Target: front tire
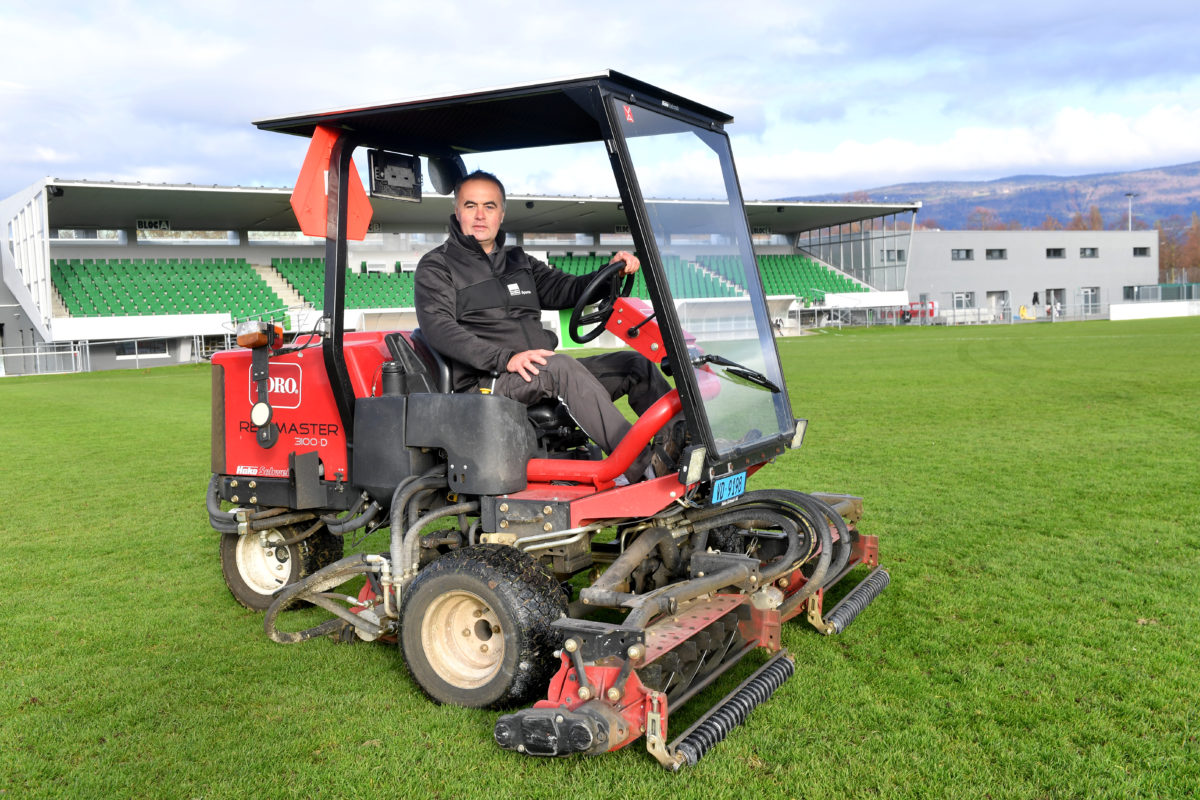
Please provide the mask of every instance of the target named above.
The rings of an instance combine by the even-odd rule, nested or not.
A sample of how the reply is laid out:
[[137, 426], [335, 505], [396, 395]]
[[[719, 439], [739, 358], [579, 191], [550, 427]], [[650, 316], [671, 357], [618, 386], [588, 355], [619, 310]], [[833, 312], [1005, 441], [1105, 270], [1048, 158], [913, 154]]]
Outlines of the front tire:
[[[342, 557], [344, 546], [343, 539], [323, 529], [296, 544], [264, 547], [258, 532], [241, 535], [230, 533], [223, 534], [220, 544], [220, 558], [223, 577], [233, 597], [243, 606], [254, 611], [265, 611], [271, 604], [274, 594], [278, 589], [296, 582]], [[282, 526], [265, 531], [268, 544], [282, 542], [299, 534], [304, 528], [300, 526]]]
[[550, 625], [566, 613], [566, 598], [557, 582], [532, 557], [508, 546], [479, 545], [451, 551], [422, 570], [404, 594], [400, 648], [407, 667], [422, 691], [437, 703], [480, 708], [502, 708], [524, 703], [545, 689], [558, 664], [554, 653], [561, 645], [562, 635]]

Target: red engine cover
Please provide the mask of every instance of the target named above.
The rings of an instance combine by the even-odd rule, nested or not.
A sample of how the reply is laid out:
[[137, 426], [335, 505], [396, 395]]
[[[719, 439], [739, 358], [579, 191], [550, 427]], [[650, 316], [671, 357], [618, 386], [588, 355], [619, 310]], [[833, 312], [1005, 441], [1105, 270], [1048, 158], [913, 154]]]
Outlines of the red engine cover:
[[[223, 425], [225, 463], [220, 474], [252, 475], [264, 477], [288, 477], [288, 457], [290, 453], [305, 453], [316, 450], [324, 466], [326, 479], [333, 480], [337, 474], [348, 476], [346, 433], [335, 403], [325, 366], [319, 337], [303, 337], [297, 342], [314, 346], [270, 357], [268, 399], [273, 411], [272, 422], [279, 427], [279, 439], [273, 447], [265, 449], [258, 444], [256, 437], [257, 428], [250, 422], [250, 410], [257, 397], [257, 390], [251, 378], [251, 350], [242, 348], [215, 353], [211, 361], [224, 369], [224, 420], [214, 420], [215, 425]], [[346, 333], [343, 349], [355, 398], [377, 394], [381, 364], [391, 357], [384, 339], [385, 332]]]

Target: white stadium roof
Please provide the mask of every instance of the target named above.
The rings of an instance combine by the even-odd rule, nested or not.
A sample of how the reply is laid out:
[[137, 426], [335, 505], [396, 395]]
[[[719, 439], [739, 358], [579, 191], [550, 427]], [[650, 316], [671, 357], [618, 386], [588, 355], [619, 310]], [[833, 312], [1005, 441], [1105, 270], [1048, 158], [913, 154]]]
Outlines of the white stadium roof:
[[[118, 230], [136, 228], [138, 219], [169, 220], [174, 230], [299, 230], [290, 205], [291, 188], [261, 188], [78, 181], [49, 178], [45, 180], [50, 228]], [[611, 232], [627, 222], [618, 198], [583, 197], [509, 196], [504, 227], [514, 231], [536, 233], [580, 233]], [[920, 209], [920, 203], [870, 203], [756, 201], [745, 203], [750, 226], [786, 235]], [[452, 209], [450, 197], [428, 194], [419, 203], [373, 198], [373, 222], [386, 232], [416, 232], [441, 230], [446, 224]]]

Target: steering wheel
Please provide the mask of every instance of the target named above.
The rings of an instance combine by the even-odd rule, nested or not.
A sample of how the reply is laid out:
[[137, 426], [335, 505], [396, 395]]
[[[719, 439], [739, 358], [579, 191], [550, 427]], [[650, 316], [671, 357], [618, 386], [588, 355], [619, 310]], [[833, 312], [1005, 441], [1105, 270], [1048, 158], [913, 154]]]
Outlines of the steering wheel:
[[[592, 341], [602, 333], [607, 322], [613, 313], [617, 298], [629, 296], [633, 286], [635, 274], [625, 275], [624, 285], [621, 284], [621, 271], [625, 265], [624, 260], [616, 260], [604, 266], [591, 280], [579, 298], [572, 311], [568, 326], [568, 332], [572, 339], [581, 344]], [[585, 308], [594, 303], [598, 304], [594, 310], [585, 313]], [[589, 325], [595, 326], [586, 330], [580, 330]]]

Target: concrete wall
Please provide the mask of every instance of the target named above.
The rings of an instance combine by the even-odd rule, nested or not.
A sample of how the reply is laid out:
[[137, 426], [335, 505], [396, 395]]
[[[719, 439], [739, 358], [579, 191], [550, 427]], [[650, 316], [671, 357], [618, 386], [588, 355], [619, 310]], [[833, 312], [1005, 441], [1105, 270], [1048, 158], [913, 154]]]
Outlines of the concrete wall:
[[1200, 301], [1192, 300], [1188, 301], [1173, 301], [1149, 303], [1133, 303], [1113, 304], [1110, 308], [1110, 319], [1118, 320], [1152, 319], [1187, 316], [1200, 316]]
[[45, 236], [46, 201], [44, 184], [40, 181], [20, 193], [0, 200], [0, 324], [3, 328], [2, 347], [32, 347], [47, 340], [51, 291], [48, 260], [42, 242]]
[[165, 339], [166, 349], [165, 353], [152, 353], [140, 352], [140, 347], [130, 354], [127, 348], [118, 356], [118, 344], [113, 342], [91, 343], [88, 348], [90, 371], [97, 371], [117, 369], [143, 368], [193, 362], [192, 338]]

